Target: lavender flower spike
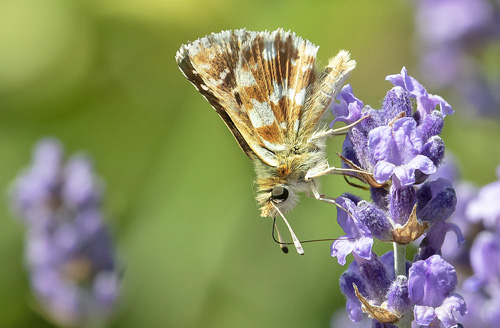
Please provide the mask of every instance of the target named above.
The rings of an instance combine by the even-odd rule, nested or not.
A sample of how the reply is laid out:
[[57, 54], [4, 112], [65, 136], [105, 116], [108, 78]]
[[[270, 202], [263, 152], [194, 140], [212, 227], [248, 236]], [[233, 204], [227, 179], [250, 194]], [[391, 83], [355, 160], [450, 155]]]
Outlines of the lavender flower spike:
[[119, 291], [120, 275], [118, 271], [111, 237], [103, 221], [101, 210], [102, 194], [102, 187], [99, 180], [95, 177], [90, 159], [83, 156], [76, 156], [70, 159], [66, 165], [62, 160], [62, 146], [54, 139], [44, 139], [37, 145], [32, 166], [21, 175], [15, 182], [12, 195], [13, 207], [26, 224], [27, 232], [25, 257], [30, 274], [31, 285], [40, 306], [51, 320], [61, 326], [81, 326], [105, 320], [115, 305]]

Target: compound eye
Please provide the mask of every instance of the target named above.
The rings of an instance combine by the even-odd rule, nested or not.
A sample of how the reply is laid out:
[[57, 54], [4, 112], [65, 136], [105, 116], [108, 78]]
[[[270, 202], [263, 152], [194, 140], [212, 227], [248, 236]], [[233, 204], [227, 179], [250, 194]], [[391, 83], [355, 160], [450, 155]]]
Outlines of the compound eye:
[[273, 188], [271, 194], [271, 199], [281, 202], [285, 201], [288, 197], [289, 196], [289, 192], [287, 188], [283, 186], [277, 186]]

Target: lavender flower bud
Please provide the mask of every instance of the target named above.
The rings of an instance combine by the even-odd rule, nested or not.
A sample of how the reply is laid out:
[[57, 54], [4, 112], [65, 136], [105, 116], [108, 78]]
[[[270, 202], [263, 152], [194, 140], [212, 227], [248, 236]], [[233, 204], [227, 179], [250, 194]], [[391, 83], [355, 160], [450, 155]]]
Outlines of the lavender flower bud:
[[413, 207], [417, 200], [416, 192], [415, 188], [411, 186], [403, 188], [398, 188], [394, 186], [391, 186], [389, 198], [389, 215], [393, 222], [398, 224], [403, 225], [407, 222], [410, 215], [412, 211]]
[[408, 280], [406, 276], [400, 275], [394, 280], [389, 288], [387, 295], [387, 309], [398, 314], [401, 316], [402, 315], [411, 309], [412, 303], [409, 298], [408, 289]]
[[444, 142], [441, 137], [436, 135], [431, 137], [423, 146], [421, 154], [429, 158], [433, 162], [436, 167], [440, 164], [444, 157], [445, 153], [445, 146]]
[[384, 301], [387, 291], [391, 283], [388, 273], [386, 268], [374, 252], [371, 260], [365, 260], [355, 256], [358, 266], [360, 275], [365, 283], [365, 287], [371, 299], [380, 304]]
[[405, 113], [405, 117], [411, 117], [413, 112], [411, 101], [407, 92], [402, 88], [397, 86], [389, 90], [384, 99], [383, 104], [382, 110], [384, 113], [385, 120], [384, 125], [386, 125], [396, 117], [402, 112]]
[[446, 221], [455, 210], [457, 200], [454, 188], [452, 186], [450, 181], [440, 178], [438, 180], [425, 183], [417, 193], [418, 200], [417, 215], [420, 220], [428, 222], [432, 225], [438, 222]]
[[363, 320], [363, 312], [361, 308], [361, 303], [356, 296], [354, 291], [353, 284], [357, 285], [356, 286], [361, 294], [366, 295], [367, 293], [364, 282], [359, 273], [358, 267], [356, 262], [353, 262], [345, 272], [341, 275], [339, 283], [341, 292], [346, 296], [347, 300], [346, 309], [350, 319], [354, 322], [359, 322]]
[[391, 230], [392, 230], [392, 226], [388, 218], [386, 213], [377, 206], [371, 203], [364, 201], [360, 201], [358, 204], [357, 212], [361, 219], [364, 225], [368, 228], [371, 233], [373, 237], [383, 241], [388, 241], [392, 239]]
[[415, 112], [414, 118], [417, 122], [418, 125], [417, 130], [418, 134], [422, 139], [422, 140], [426, 141], [433, 136], [440, 135], [442, 131], [444, 124], [444, 118], [442, 113], [436, 110], [433, 110], [430, 115], [426, 115], [422, 117], [420, 112]]

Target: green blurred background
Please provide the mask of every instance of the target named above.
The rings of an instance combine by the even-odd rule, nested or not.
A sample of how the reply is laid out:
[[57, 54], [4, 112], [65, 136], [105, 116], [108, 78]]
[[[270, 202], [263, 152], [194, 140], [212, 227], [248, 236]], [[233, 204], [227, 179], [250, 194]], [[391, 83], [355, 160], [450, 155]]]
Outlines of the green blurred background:
[[[180, 73], [173, 57], [181, 44], [219, 30], [245, 27], [252, 30], [290, 29], [320, 46], [319, 59], [323, 64], [340, 49], [348, 49], [359, 64], [349, 80], [360, 99], [378, 109], [390, 84], [384, 80], [386, 75], [398, 73], [404, 65], [413, 76], [422, 81], [416, 66], [412, 5], [405, 1], [325, 1], [137, 0], [82, 1], [56, 0], [0, 0], [0, 184], [5, 196], [0, 205], [0, 327], [53, 327], [34, 311], [26, 273], [23, 266], [23, 225], [13, 219], [7, 201], [7, 188], [19, 171], [29, 163], [33, 145], [41, 137], [54, 136], [62, 140], [68, 154], [84, 149], [93, 156], [98, 174], [106, 181], [106, 215], [118, 245], [120, 260], [125, 269], [121, 300], [109, 327], [328, 327], [333, 311], [344, 306], [344, 297], [339, 293], [338, 278], [344, 269], [329, 254], [329, 243], [305, 244], [306, 255], [283, 254], [271, 239], [271, 220], [260, 218], [253, 195], [253, 168], [218, 116]], [[447, 118], [443, 136], [448, 148], [461, 160], [464, 178], [483, 184], [495, 180], [495, 168], [500, 162], [500, 126], [499, 121], [470, 119], [460, 113], [468, 110], [443, 94], [458, 114]], [[336, 225], [336, 211], [333, 206], [302, 197], [301, 202], [288, 217], [300, 239], [339, 237], [342, 233]], [[322, 178], [322, 191], [332, 197], [350, 189], [341, 177]], [[339, 164], [334, 153], [342, 147], [340, 138], [329, 143], [331, 164]]]

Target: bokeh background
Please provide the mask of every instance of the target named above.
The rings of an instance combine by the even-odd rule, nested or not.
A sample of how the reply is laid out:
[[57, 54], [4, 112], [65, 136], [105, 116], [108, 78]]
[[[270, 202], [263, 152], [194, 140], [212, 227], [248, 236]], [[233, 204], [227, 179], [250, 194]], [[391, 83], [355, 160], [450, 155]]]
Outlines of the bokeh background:
[[[305, 244], [306, 255], [283, 254], [271, 238], [271, 220], [261, 218], [254, 199], [252, 166], [218, 116], [180, 73], [173, 57], [181, 44], [219, 30], [245, 27], [252, 30], [290, 29], [320, 46], [319, 59], [323, 64], [340, 49], [348, 49], [359, 64], [349, 80], [360, 100], [377, 108], [392, 85], [384, 79], [386, 75], [398, 73], [404, 65], [424, 86], [426, 78], [417, 69], [413, 3], [400, 0], [319, 1], [143, 0], [73, 1], [65, 0], [0, 0], [0, 188], [4, 195], [0, 204], [0, 327], [54, 327], [35, 311], [23, 262], [24, 226], [14, 219], [8, 205], [8, 187], [19, 171], [29, 163], [32, 149], [37, 140], [45, 136], [53, 136], [62, 140], [68, 154], [84, 150], [94, 158], [96, 170], [106, 183], [106, 219], [112, 230], [124, 272], [120, 302], [108, 327], [328, 327], [333, 313], [344, 306], [344, 297], [339, 293], [338, 279], [343, 269], [329, 254], [329, 242]], [[460, 159], [463, 177], [481, 185], [495, 180], [495, 168], [500, 162], [500, 122], [497, 118], [470, 117], [467, 106], [445, 93], [441, 93], [457, 113], [447, 118], [443, 134], [447, 147]], [[333, 206], [302, 197], [301, 202], [288, 217], [300, 239], [333, 238], [342, 234], [336, 223], [336, 210]], [[352, 190], [341, 177], [330, 176], [322, 179], [322, 191], [333, 197]], [[329, 141], [331, 164], [339, 164], [335, 154], [341, 148], [341, 139]]]

